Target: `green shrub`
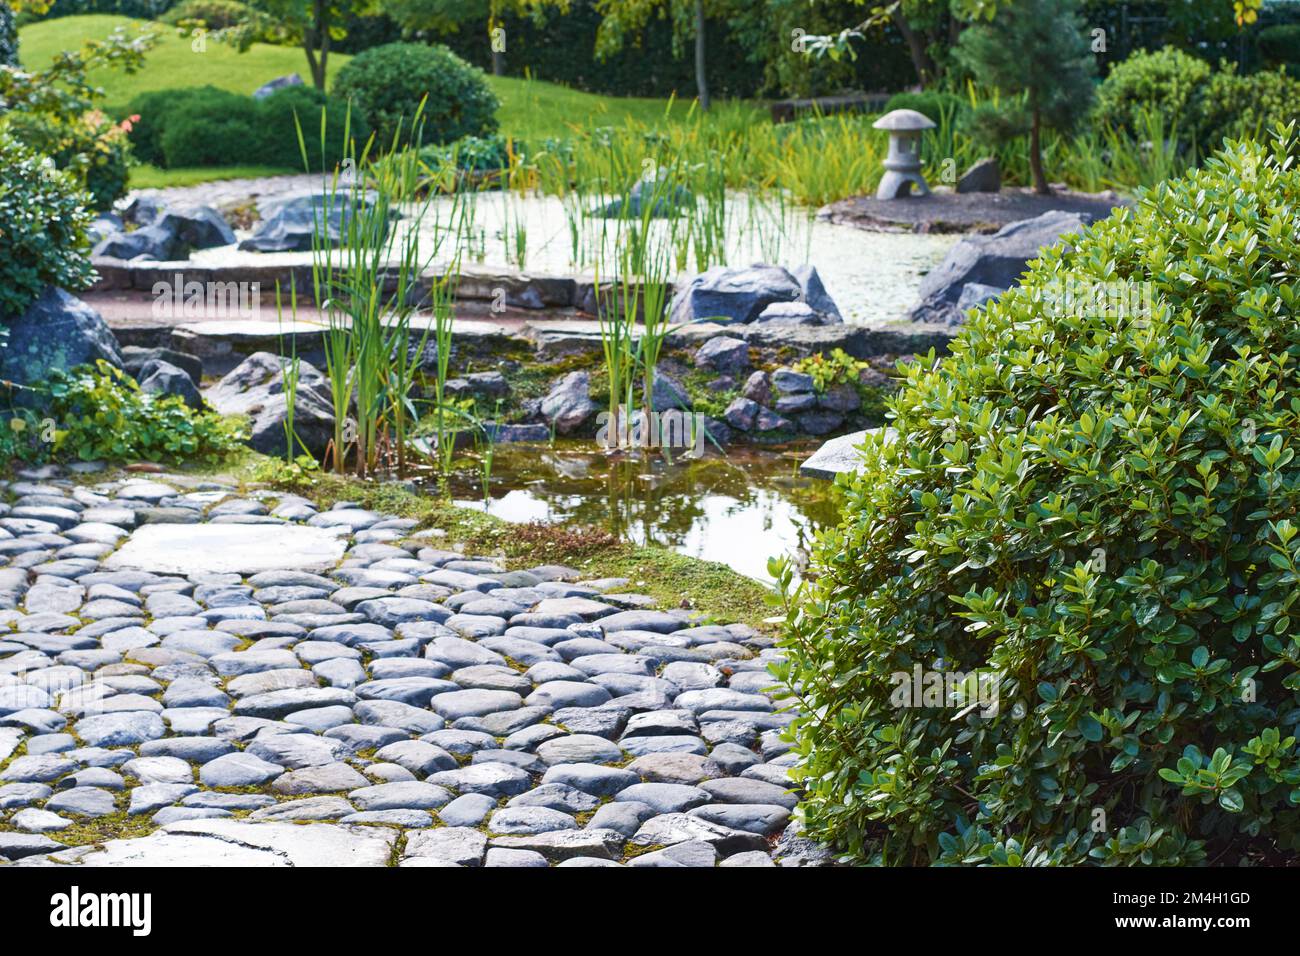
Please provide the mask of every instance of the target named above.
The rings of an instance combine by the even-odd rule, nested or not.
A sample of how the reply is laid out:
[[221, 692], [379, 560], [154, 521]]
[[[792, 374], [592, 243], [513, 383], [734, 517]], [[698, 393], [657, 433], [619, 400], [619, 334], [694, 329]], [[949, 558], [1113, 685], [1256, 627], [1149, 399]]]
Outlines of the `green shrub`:
[[[1300, 757], [1293, 734], [1300, 714], [1300, 522], [1300, 324], [1299, 257], [1300, 177], [1293, 129], [1271, 146], [1237, 143], [1182, 179], [1170, 181], [1036, 261], [1023, 284], [974, 312], [945, 358], [904, 365], [905, 387], [890, 403], [897, 439], [869, 438], [861, 472], [841, 480], [846, 502], [843, 523], [816, 542], [805, 590], [792, 592], [791, 569], [775, 564], [789, 608], [779, 677], [797, 689], [804, 713], [792, 727], [810, 832], [837, 842], [851, 858], [895, 864], [1159, 864], [1281, 862], [1300, 849]], [[1149, 292], [1153, 307], [1060, 307], [1069, 282], [1081, 291]], [[905, 706], [915, 668], [955, 679], [939, 706]], [[973, 676], [998, 693], [978, 699]]]
[[326, 114], [325, 160], [331, 169], [345, 154], [344, 131], [361, 144], [369, 135], [369, 127], [362, 111], [345, 103], [306, 86], [285, 87], [260, 100], [210, 86], [146, 93], [134, 100], [128, 110], [139, 116], [130, 134], [138, 159], [165, 168], [254, 164], [302, 169], [303, 161], [295, 115], [301, 125], [305, 145], [314, 169], [321, 169], [321, 110]]
[[1263, 138], [1276, 124], [1285, 124], [1300, 116], [1300, 81], [1279, 70], [1267, 70], [1244, 76], [1236, 74], [1235, 65], [1226, 62], [1200, 87], [1194, 107], [1199, 139], [1205, 152], [1218, 147], [1225, 138]]
[[[250, 127], [254, 125], [252, 99], [211, 85], [163, 90], [141, 94], [130, 102], [127, 113], [138, 116], [129, 135], [139, 161], [165, 168], [170, 164], [162, 137], [172, 126], [175, 117], [182, 114], [197, 118], [210, 113], [216, 129], [230, 123]], [[185, 154], [217, 154], [237, 156], [249, 143], [248, 137], [236, 142], [190, 145], [173, 137], [173, 147]], [[204, 135], [201, 124], [190, 121], [187, 134], [202, 139]], [[203, 165], [192, 163], [175, 163], [171, 165]], [[256, 162], [250, 157], [245, 163]], [[228, 164], [239, 163], [237, 159]]]
[[421, 160], [435, 170], [454, 161], [455, 169], [466, 172], [491, 172], [509, 168], [509, 145], [504, 137], [498, 134], [486, 137], [468, 136], [448, 145], [434, 145], [423, 147], [420, 151]]
[[84, 460], [188, 460], [217, 461], [241, 445], [243, 426], [212, 411], [194, 411], [178, 396], [160, 396], [141, 391], [134, 380], [101, 360], [94, 366], [82, 366], [55, 375], [49, 387], [52, 399], [49, 414], [56, 423], [54, 450], [56, 456]]
[[375, 47], [356, 56], [339, 71], [331, 92], [359, 106], [374, 128], [380, 148], [387, 149], [396, 140], [402, 144], [411, 141], [413, 120], [423, 101], [421, 141], [427, 144], [446, 144], [467, 136], [487, 136], [497, 130], [496, 111], [500, 105], [481, 70], [470, 66], [443, 46], [427, 46], [415, 43], [396, 43]]
[[234, 165], [259, 162], [250, 147], [258, 142], [263, 133], [257, 122], [255, 103], [251, 98], [232, 95], [229, 108], [215, 110], [203, 99], [191, 99], [168, 110], [159, 140], [165, 166], [169, 168]]
[[236, 0], [184, 0], [159, 17], [160, 22], [175, 26], [184, 24], [201, 23], [206, 30], [214, 31], [234, 27], [257, 16], [258, 12], [247, 5]]
[[1288, 66], [1289, 72], [1294, 74], [1300, 66], [1300, 23], [1274, 24], [1261, 30], [1257, 36], [1258, 47], [1265, 57], [1274, 64]]
[[924, 91], [920, 92], [906, 92], [893, 95], [886, 104], [884, 111], [888, 112], [899, 109], [910, 109], [921, 113], [937, 124], [941, 122], [941, 117], [946, 116], [952, 119], [961, 119], [969, 112], [970, 106], [967, 100], [955, 94], [941, 91]]
[[1190, 132], [1188, 127], [1194, 124], [1194, 117], [1188, 112], [1198, 88], [1210, 77], [1213, 68], [1208, 63], [1171, 46], [1154, 52], [1138, 51], [1113, 67], [1098, 89], [1096, 109], [1096, 117], [1100, 122], [1134, 136], [1145, 131], [1144, 110], [1156, 109], [1168, 124], [1177, 122], [1179, 129]]
[[1216, 71], [1207, 62], [1169, 47], [1153, 53], [1137, 52], [1114, 68], [1098, 90], [1097, 121], [1139, 138], [1147, 131], [1146, 111], [1157, 110], [1166, 130], [1177, 130], [1179, 138], [1195, 142], [1201, 154], [1211, 152], [1222, 144], [1224, 138], [1259, 137], [1279, 123], [1285, 124], [1300, 115], [1300, 81], [1279, 70], [1265, 70], [1244, 76], [1237, 73], [1235, 65], [1224, 60]]
[[89, 285], [94, 275], [88, 257], [89, 241], [86, 231], [91, 219], [89, 196], [81, 189], [71, 173], [56, 169], [52, 161], [17, 141], [7, 131], [0, 129], [0, 248], [0, 317], [22, 314], [48, 284], [75, 291]]
[[[321, 119], [325, 118], [324, 167], [330, 170], [348, 154], [347, 139], [363, 146], [370, 134], [369, 124], [360, 109], [348, 106], [346, 102], [306, 86], [294, 86], [280, 89], [258, 102], [256, 115], [261, 134], [256, 146], [257, 162], [264, 165], [303, 168], [303, 147], [313, 172], [322, 169]], [[300, 145], [297, 132], [300, 125], [303, 139]]]
[[69, 171], [89, 194], [92, 208], [99, 210], [111, 209], [115, 201], [126, 194], [132, 155], [128, 137], [129, 121], [116, 125], [101, 111], [91, 110], [80, 116], [61, 118], [50, 112], [14, 112], [7, 115], [9, 130], [25, 144], [52, 159], [59, 168]]

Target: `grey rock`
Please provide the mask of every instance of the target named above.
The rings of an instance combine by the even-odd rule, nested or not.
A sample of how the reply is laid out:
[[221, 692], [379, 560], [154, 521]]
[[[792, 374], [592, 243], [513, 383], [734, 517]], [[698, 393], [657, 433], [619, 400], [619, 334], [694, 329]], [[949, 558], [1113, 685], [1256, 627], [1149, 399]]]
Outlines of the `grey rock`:
[[758, 264], [748, 267], [718, 266], [694, 277], [674, 295], [671, 307], [671, 322], [677, 326], [710, 320], [746, 323], [753, 322], [766, 306], [774, 302], [791, 302], [802, 298], [802, 289], [796, 278], [786, 269], [776, 266]]
[[301, 77], [296, 72], [275, 78], [260, 86], [252, 94], [253, 99], [261, 100], [282, 89], [304, 85]]
[[[245, 415], [250, 419], [251, 429], [248, 444], [256, 450], [268, 455], [282, 455], [285, 450], [284, 424], [287, 416], [287, 401], [281, 364], [287, 361], [266, 351], [252, 354], [207, 391], [205, 397], [215, 410], [224, 415]], [[328, 379], [310, 363], [300, 360], [294, 412], [294, 431], [311, 454], [322, 455], [333, 435], [334, 415]]]
[[442, 771], [428, 776], [428, 782], [439, 786], [448, 787], [461, 793], [479, 793], [495, 797], [519, 795], [529, 788], [531, 781], [528, 773], [516, 767], [500, 763], [479, 763], [448, 771]]
[[487, 848], [487, 837], [479, 831], [465, 827], [452, 827], [409, 832], [404, 858], [434, 858], [464, 866], [478, 866], [482, 860]]
[[439, 809], [438, 816], [447, 827], [477, 827], [498, 805], [493, 798], [484, 794], [470, 793], [458, 797]]
[[554, 386], [541, 403], [541, 413], [559, 434], [571, 434], [582, 428], [598, 409], [590, 397], [590, 375], [584, 371], [575, 371], [566, 375]]
[[953, 325], [964, 321], [966, 314], [957, 308], [964, 288], [969, 282], [1005, 290], [1016, 284], [1030, 260], [1038, 257], [1043, 248], [1057, 243], [1063, 235], [1081, 230], [1087, 224], [1080, 214], [1050, 211], [1034, 218], [1008, 224], [991, 236], [966, 236], [953, 247], [940, 265], [924, 277], [919, 292], [919, 302], [908, 312], [908, 318], [918, 322]]
[[283, 774], [284, 767], [260, 758], [252, 754], [236, 752], [227, 754], [210, 761], [200, 768], [200, 780], [204, 785], [212, 787], [236, 787], [261, 785]]
[[956, 185], [956, 192], [961, 193], [983, 192], [988, 193], [1000, 193], [1001, 185], [1000, 168], [996, 157], [984, 157], [972, 164], [961, 176]]
[[[0, 316], [7, 333], [0, 355], [0, 379], [22, 386], [32, 386], [47, 382], [54, 371], [65, 371], [75, 366], [103, 361], [120, 368], [122, 360], [117, 341], [102, 318], [90, 306], [61, 289], [49, 285], [21, 316]], [[40, 404], [41, 391], [20, 390], [12, 393], [11, 400], [20, 405]]]
[[660, 783], [638, 783], [623, 790], [613, 798], [619, 802], [630, 801], [645, 804], [661, 814], [680, 813], [709, 802], [711, 798], [709, 792], [698, 787], [678, 784]]
[[175, 366], [160, 360], [153, 360], [144, 366], [139, 375], [139, 383], [142, 391], [162, 396], [178, 397], [189, 407], [200, 410], [203, 406], [203, 399], [195, 382], [187, 373]]

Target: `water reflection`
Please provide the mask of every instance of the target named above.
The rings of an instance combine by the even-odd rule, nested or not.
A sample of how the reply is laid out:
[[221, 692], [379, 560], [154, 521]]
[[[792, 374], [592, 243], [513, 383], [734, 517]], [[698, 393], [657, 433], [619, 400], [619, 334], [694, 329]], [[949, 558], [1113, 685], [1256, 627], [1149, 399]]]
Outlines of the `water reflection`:
[[482, 474], [466, 468], [452, 476], [451, 491], [458, 504], [481, 509], [510, 522], [569, 522], [600, 526], [630, 542], [665, 546], [698, 558], [725, 563], [742, 574], [768, 582], [766, 559], [775, 554], [792, 554], [800, 561], [815, 531], [839, 520], [830, 484], [797, 476], [796, 466], [815, 446], [788, 446], [780, 450], [729, 449], [725, 457], [713, 452], [698, 460], [607, 455], [590, 442], [557, 442], [555, 446], [497, 446], [494, 457], [488, 496], [485, 500]]

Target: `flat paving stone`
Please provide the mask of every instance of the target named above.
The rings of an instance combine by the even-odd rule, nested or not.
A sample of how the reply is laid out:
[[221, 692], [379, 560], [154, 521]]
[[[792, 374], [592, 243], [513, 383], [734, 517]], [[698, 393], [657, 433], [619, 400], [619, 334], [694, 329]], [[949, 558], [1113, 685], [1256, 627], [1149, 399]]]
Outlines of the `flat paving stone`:
[[276, 570], [320, 571], [331, 567], [343, 557], [345, 540], [332, 530], [289, 525], [253, 525], [219, 524], [182, 525], [154, 524], [134, 530], [119, 549], [102, 565], [110, 570], [141, 570], [163, 573], [230, 572], [245, 574]]
[[[827, 865], [834, 856], [795, 832], [791, 745], [780, 737], [794, 715], [774, 699], [769, 669], [783, 655], [748, 625], [696, 624], [689, 612], [660, 610], [626, 580], [579, 581], [582, 572], [554, 565], [507, 572], [501, 562], [442, 549], [434, 531], [347, 503], [322, 513], [298, 496], [256, 492], [243, 499], [221, 482], [140, 479], [79, 488], [53, 468], [0, 490], [0, 664], [0, 838], [16, 865], [391, 865], [400, 845], [399, 867]], [[61, 831], [124, 812], [149, 834], [72, 848], [58, 844]]]

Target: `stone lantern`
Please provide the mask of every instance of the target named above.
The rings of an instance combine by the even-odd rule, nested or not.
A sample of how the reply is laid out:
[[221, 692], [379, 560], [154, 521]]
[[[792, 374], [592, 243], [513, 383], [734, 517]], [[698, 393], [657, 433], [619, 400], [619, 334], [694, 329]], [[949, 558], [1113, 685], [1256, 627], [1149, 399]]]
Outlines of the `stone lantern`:
[[881, 117], [873, 124], [874, 128], [887, 130], [890, 134], [888, 155], [883, 163], [886, 172], [877, 189], [876, 199], [883, 200], [905, 197], [912, 194], [915, 186], [915, 195], [922, 196], [928, 195], [929, 189], [921, 173], [921, 163], [919, 153], [920, 140], [922, 131], [934, 128], [936, 124], [920, 112], [908, 109], [899, 109], [890, 112]]

